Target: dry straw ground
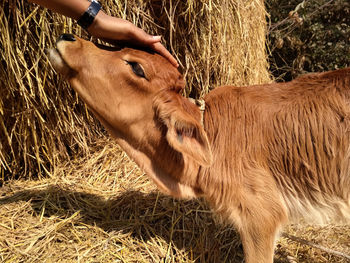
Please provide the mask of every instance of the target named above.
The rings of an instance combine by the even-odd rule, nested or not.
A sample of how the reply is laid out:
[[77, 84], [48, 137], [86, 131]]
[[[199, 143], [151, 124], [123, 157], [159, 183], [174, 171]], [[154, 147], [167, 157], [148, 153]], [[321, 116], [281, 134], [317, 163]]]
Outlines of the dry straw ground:
[[[243, 256], [239, 238], [233, 229], [217, 223], [202, 200], [188, 201], [175, 200], [158, 193], [154, 186], [117, 146], [104, 140], [96, 143], [96, 152], [71, 163], [62, 163], [51, 177], [38, 180], [18, 180], [8, 181], [0, 190], [0, 262], [158, 262], [242, 262]], [[286, 232], [331, 249], [350, 254], [350, 227], [345, 225], [310, 226], [296, 225], [288, 228]], [[336, 256], [301, 243], [282, 238], [278, 244], [275, 262], [323, 262], [348, 262], [346, 258]]]
[[[75, 93], [55, 74], [47, 60], [45, 49], [54, 46], [55, 39], [60, 33], [68, 32], [87, 37], [72, 21], [21, 0], [6, 0], [0, 2], [0, 235], [0, 262], [242, 262], [243, 255], [239, 239], [233, 229], [217, 223], [203, 200], [179, 201], [159, 194], [151, 182], [105, 134], [98, 123], [90, 115]], [[149, 32], [164, 35], [167, 47], [179, 58], [188, 84], [185, 95], [201, 96], [215, 86], [228, 83], [242, 85], [269, 81], [265, 48], [265, 12], [262, 0], [238, 0], [226, 1], [212, 0], [190, 1], [158, 0], [133, 1], [105, 0], [103, 4], [107, 12], [129, 19]], [[323, 227], [290, 226], [288, 233], [345, 253], [349, 254], [350, 226], [331, 225]], [[295, 257], [300, 262], [346, 262], [345, 258], [282, 237], [278, 246], [276, 258], [277, 262], [284, 262], [287, 256]]]

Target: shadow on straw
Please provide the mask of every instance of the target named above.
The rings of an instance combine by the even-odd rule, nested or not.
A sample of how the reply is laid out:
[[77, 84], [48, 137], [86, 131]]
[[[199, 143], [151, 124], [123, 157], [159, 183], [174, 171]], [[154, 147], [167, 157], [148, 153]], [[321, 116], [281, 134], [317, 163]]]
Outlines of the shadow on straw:
[[191, 255], [198, 262], [242, 262], [243, 254], [240, 239], [232, 228], [220, 226], [214, 222], [211, 212], [201, 200], [186, 201], [173, 199], [155, 192], [145, 194], [137, 191], [126, 191], [114, 197], [107, 199], [95, 194], [63, 189], [56, 185], [49, 185], [46, 189], [17, 191], [11, 195], [0, 198], [0, 205], [22, 201], [28, 201], [35, 212], [46, 217], [56, 216], [62, 218], [67, 218], [79, 211], [81, 217], [76, 224], [81, 223], [99, 227], [108, 233], [116, 232], [129, 235], [143, 242], [160, 238], [173, 245], [176, 251], [181, 250]]

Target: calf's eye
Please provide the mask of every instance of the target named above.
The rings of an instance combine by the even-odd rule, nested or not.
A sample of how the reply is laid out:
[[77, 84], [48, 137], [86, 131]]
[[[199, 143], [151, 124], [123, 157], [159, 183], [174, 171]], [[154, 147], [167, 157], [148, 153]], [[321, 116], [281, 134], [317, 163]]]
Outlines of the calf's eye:
[[144, 71], [142, 67], [139, 63], [136, 62], [126, 61], [131, 67], [133, 72], [138, 76], [146, 79], [146, 77]]

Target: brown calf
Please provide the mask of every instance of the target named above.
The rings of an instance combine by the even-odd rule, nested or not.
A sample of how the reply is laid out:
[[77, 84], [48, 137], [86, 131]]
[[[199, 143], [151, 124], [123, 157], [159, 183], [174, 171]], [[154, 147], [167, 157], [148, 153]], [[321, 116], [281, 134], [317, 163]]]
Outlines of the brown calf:
[[120, 145], [148, 175], [164, 193], [181, 198], [205, 197], [216, 212], [234, 224], [240, 233], [247, 263], [273, 263], [274, 243], [280, 229], [288, 220], [302, 217], [318, 221], [333, 218], [350, 218], [350, 69], [303, 76], [288, 83], [241, 87], [226, 86], [215, 89], [205, 97], [206, 106], [201, 125], [201, 114], [197, 106], [179, 94], [184, 85], [181, 75], [171, 64], [159, 55], [128, 48], [115, 51], [97, 47], [90, 42], [67, 35], [62, 35], [57, 43], [57, 49], [50, 52], [51, 61], [55, 68], [67, 77], [73, 87]]

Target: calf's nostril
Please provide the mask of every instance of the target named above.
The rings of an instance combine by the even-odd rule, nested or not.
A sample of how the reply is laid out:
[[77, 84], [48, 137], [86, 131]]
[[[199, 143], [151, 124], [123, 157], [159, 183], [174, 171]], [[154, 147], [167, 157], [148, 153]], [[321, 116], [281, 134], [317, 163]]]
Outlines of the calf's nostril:
[[70, 34], [63, 34], [61, 35], [60, 35], [57, 41], [57, 42], [62, 40], [65, 41], [76, 41], [76, 37], [75, 39], [74, 35]]

